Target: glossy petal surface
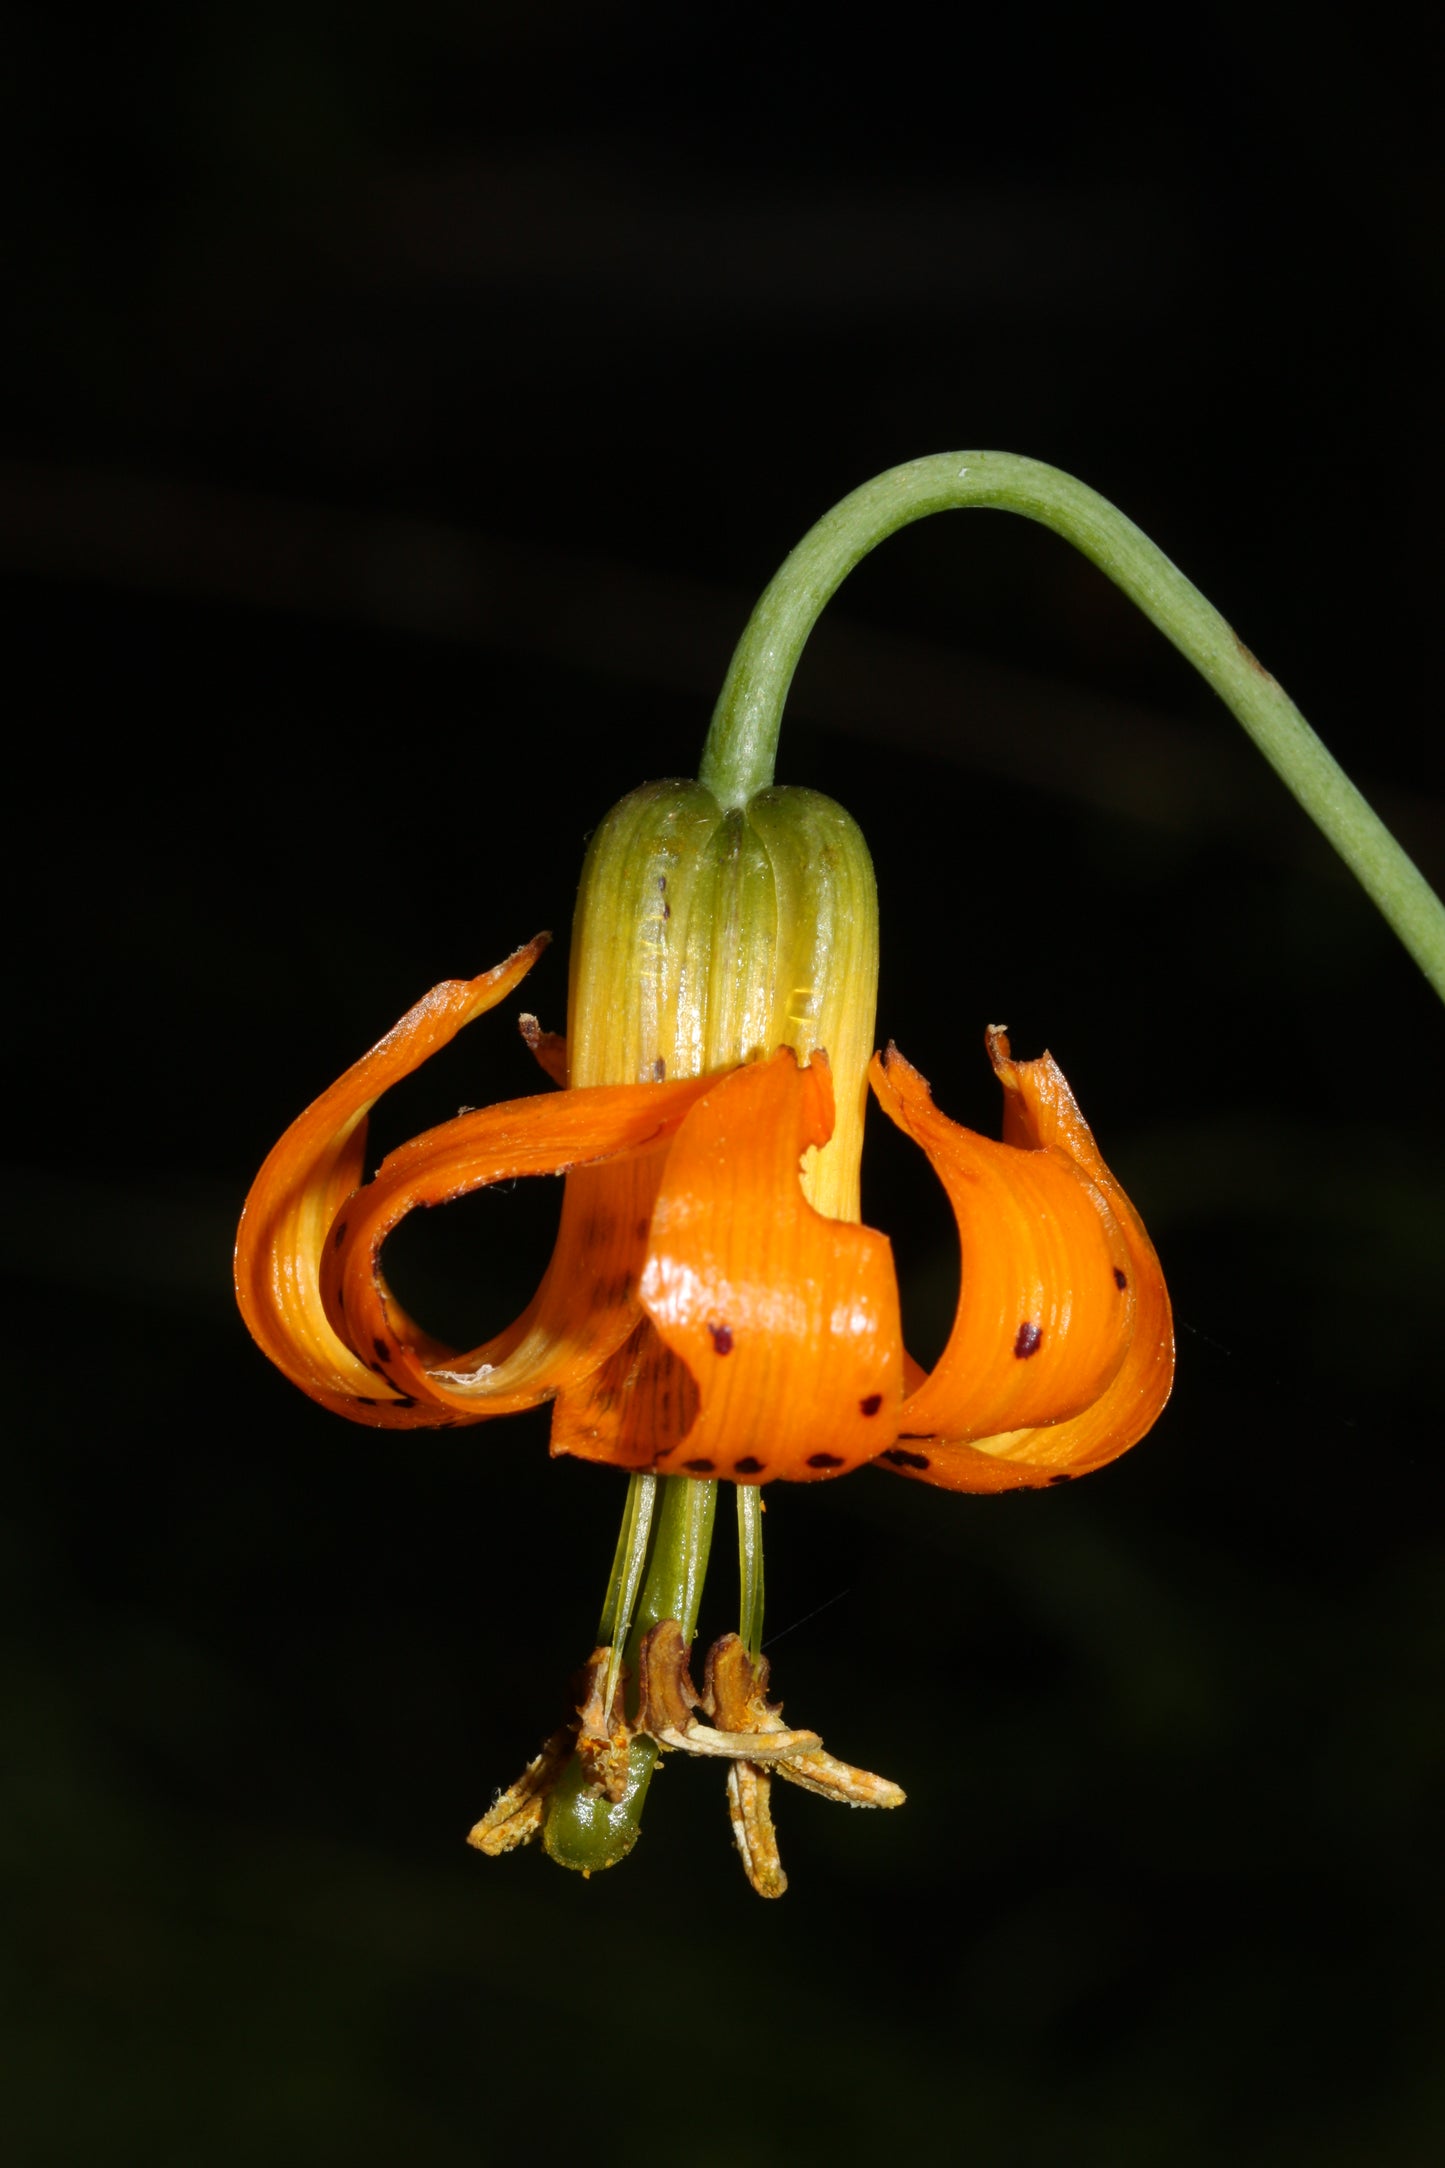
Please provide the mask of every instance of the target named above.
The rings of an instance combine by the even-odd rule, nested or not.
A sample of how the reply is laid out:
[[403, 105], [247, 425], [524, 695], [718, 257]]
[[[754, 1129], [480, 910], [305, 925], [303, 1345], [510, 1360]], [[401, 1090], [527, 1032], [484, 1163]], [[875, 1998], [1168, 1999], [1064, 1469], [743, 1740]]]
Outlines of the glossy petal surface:
[[658, 1451], [657, 1466], [750, 1483], [770, 1479], [814, 1480], [840, 1475], [874, 1457], [893, 1438], [902, 1386], [902, 1351], [891, 1249], [885, 1237], [854, 1223], [826, 1218], [804, 1200], [800, 1180], [801, 1155], [831, 1134], [833, 1113], [828, 1067], [819, 1055], [802, 1069], [786, 1048], [771, 1059], [726, 1072], [691, 1110], [669, 1152], [654, 1212], [639, 1293], [659, 1338], [685, 1365], [698, 1391], [698, 1415], [684, 1437]]
[[[1015, 1064], [1002, 1033], [993, 1032], [988, 1047], [1005, 1094], [1004, 1145], [972, 1137], [934, 1110], [921, 1080], [895, 1055], [875, 1064], [874, 1085], [885, 1108], [922, 1143], [949, 1191], [959, 1226], [964, 1261], [958, 1321], [942, 1361], [905, 1402], [898, 1439], [883, 1460], [894, 1471], [959, 1490], [990, 1491], [1049, 1484], [1104, 1464], [1145, 1434], [1166, 1402], [1172, 1377], [1173, 1344], [1168, 1301], [1158, 1260], [1135, 1210], [1107, 1168], [1062, 1074], [1050, 1056]], [[1021, 1372], [1032, 1373], [1051, 1345], [1060, 1352], [1045, 1394], [1008, 1390], [1006, 1349]], [[970, 1255], [977, 1259], [971, 1282], [986, 1325], [970, 1315]], [[1008, 1330], [1021, 1295], [1025, 1306], [1018, 1323], [1039, 1331]]]

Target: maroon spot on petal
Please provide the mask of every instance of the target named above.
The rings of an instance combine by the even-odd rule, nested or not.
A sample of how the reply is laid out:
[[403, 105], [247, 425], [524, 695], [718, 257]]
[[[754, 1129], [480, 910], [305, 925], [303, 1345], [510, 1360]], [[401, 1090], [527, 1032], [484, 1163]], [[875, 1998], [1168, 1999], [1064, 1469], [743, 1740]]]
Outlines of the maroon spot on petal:
[[766, 1464], [750, 1454], [739, 1459], [734, 1464], [735, 1472], [739, 1474], [752, 1475], [762, 1473]]
[[1127, 1276], [1121, 1268], [1115, 1267], [1112, 1272], [1116, 1286], [1121, 1291], [1128, 1287]]
[[375, 1399], [364, 1396], [356, 1396], [358, 1405], [366, 1407], [374, 1407], [379, 1404]]
[[682, 1465], [689, 1472], [702, 1475], [710, 1474], [714, 1471], [715, 1463], [710, 1459], [703, 1457], [686, 1460]]
[[881, 1408], [883, 1397], [882, 1392], [873, 1392], [860, 1401], [860, 1412], [865, 1417], [871, 1417], [877, 1414]]
[[823, 1452], [819, 1452], [808, 1457], [806, 1465], [817, 1469], [835, 1468], [843, 1465], [843, 1457]]
[[713, 1342], [715, 1353], [720, 1356], [724, 1356], [731, 1352], [734, 1344], [731, 1329], [724, 1323], [713, 1323], [709, 1322], [707, 1328]]
[[652, 1074], [654, 1081], [664, 1081], [666, 1074], [666, 1059], [660, 1056], [654, 1060], [652, 1067]]
[[348, 1223], [342, 1222], [337, 1226], [333, 1240], [335, 1248], [339, 1250], [345, 1238]]
[[1042, 1342], [1043, 1335], [1041, 1327], [1035, 1323], [1026, 1320], [1018, 1329], [1013, 1348], [1014, 1357], [1026, 1360], [1037, 1352]]
[[884, 1452], [880, 1458], [896, 1466], [925, 1470], [931, 1465], [928, 1456], [923, 1454], [895, 1448]]
[[1051, 1475], [1049, 1479], [1049, 1487], [1070, 1482], [1073, 1479], [1070, 1474], [1062, 1472]]
[[385, 1340], [377, 1336], [373, 1342], [374, 1350], [377, 1357], [383, 1361], [389, 1360], [391, 1352]]

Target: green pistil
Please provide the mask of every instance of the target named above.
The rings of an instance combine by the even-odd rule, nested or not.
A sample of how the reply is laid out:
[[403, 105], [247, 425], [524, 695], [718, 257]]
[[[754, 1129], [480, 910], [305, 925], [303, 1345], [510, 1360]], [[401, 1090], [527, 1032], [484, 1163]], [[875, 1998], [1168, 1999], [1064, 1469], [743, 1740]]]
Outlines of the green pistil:
[[[641, 1638], [663, 1619], [678, 1619], [685, 1643], [694, 1637], [710, 1547], [716, 1506], [716, 1482], [686, 1478], [658, 1478], [645, 1474], [632, 1476], [599, 1632], [601, 1643], [620, 1649], [634, 1676]], [[543, 1828], [543, 1847], [557, 1863], [588, 1873], [616, 1864], [630, 1852], [640, 1833], [640, 1818], [659, 1749], [651, 1739], [638, 1739], [629, 1748], [627, 1789], [623, 1801], [615, 1803], [587, 1780], [575, 1755], [548, 1799]]]

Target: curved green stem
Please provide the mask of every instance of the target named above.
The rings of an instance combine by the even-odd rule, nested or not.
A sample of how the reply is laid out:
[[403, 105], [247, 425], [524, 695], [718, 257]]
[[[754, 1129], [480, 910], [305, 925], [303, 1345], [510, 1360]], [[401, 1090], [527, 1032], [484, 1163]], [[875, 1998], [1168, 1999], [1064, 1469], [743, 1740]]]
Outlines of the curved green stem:
[[[599, 1631], [602, 1641], [616, 1648], [621, 1642], [635, 1673], [638, 1649], [645, 1632], [665, 1618], [678, 1619], [685, 1643], [694, 1636], [716, 1512], [716, 1482], [686, 1478], [632, 1477]], [[638, 1841], [642, 1809], [659, 1750], [650, 1738], [634, 1740], [629, 1751], [627, 1788], [622, 1801], [614, 1802], [588, 1781], [574, 1755], [547, 1800], [543, 1830], [543, 1848], [558, 1863], [589, 1874], [621, 1861]]]
[[1361, 883], [1436, 990], [1445, 1000], [1445, 906], [1284, 692], [1207, 600], [1136, 526], [1101, 496], [1062, 472], [1030, 459], [996, 452], [961, 452], [921, 459], [890, 470], [854, 492], [824, 517], [790, 555], [761, 598], [740, 640], [715, 711], [698, 776], [724, 806], [738, 807], [771, 783], [783, 706], [804, 642], [825, 605], [852, 567], [888, 534], [931, 513], [977, 506], [1008, 509], [1049, 527], [1072, 543], [1124, 591], [1210, 683]]

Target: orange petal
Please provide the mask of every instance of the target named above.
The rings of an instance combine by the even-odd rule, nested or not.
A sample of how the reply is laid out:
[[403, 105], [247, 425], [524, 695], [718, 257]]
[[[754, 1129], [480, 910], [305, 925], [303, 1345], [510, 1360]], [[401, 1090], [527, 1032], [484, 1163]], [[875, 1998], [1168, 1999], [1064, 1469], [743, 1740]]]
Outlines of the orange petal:
[[[1035, 1419], [989, 1433], [945, 1420], [948, 1411], [928, 1398], [943, 1365], [913, 1392], [903, 1411], [899, 1436], [883, 1462], [897, 1472], [954, 1489], [977, 1492], [1042, 1486], [1088, 1472], [1122, 1453], [1149, 1430], [1168, 1398], [1173, 1374], [1173, 1337], [1169, 1302], [1156, 1253], [1133, 1206], [1109, 1170], [1058, 1066], [1048, 1054], [1033, 1062], [1013, 1062], [1002, 1031], [989, 1031], [989, 1052], [1005, 1092], [1005, 1145], [1035, 1165], [1062, 1157], [1072, 1165], [1081, 1184], [1093, 1190], [1124, 1253], [1115, 1253], [1110, 1276], [1122, 1273], [1132, 1306], [1126, 1349], [1111, 1378], [1087, 1405], [1052, 1422]], [[1091, 1269], [1088, 1285], [1094, 1311], [1100, 1308], [1098, 1274]], [[885, 1078], [892, 1076], [898, 1058], [890, 1052]]]
[[[327, 1246], [321, 1286], [327, 1315], [372, 1371], [402, 1393], [454, 1415], [478, 1420], [535, 1405], [578, 1381], [607, 1358], [640, 1321], [636, 1284], [666, 1146], [707, 1086], [703, 1078], [670, 1083], [588, 1087], [538, 1095], [459, 1116], [389, 1154], [374, 1179], [342, 1206]], [[569, 1175], [554, 1258], [532, 1303], [506, 1332], [461, 1356], [422, 1336], [400, 1308], [379, 1267], [387, 1236], [412, 1209], [449, 1202], [495, 1182], [565, 1172]]]
[[894, 1436], [902, 1387], [902, 1354], [892, 1253], [886, 1238], [857, 1224], [825, 1218], [803, 1199], [799, 1169], [804, 1149], [826, 1142], [833, 1128], [832, 1090], [825, 1057], [816, 1053], [806, 1069], [788, 1049], [717, 1078], [688, 1115], [668, 1156], [653, 1217], [640, 1298], [661, 1340], [685, 1364], [698, 1390], [698, 1415], [683, 1439], [659, 1445], [655, 1465], [740, 1481], [815, 1480], [841, 1474], [873, 1458]]
[[451, 1040], [466, 1025], [501, 1001], [524, 977], [551, 936], [542, 935], [472, 982], [446, 981], [435, 987], [373, 1048], [294, 1122], [268, 1156], [248, 1196], [238, 1232], [234, 1263], [235, 1287], [242, 1315], [256, 1342], [285, 1375], [323, 1405], [383, 1428], [438, 1421], [437, 1414], [404, 1404], [364, 1366], [326, 1318], [317, 1281], [323, 1247], [337, 1208], [361, 1178], [368, 1112], [384, 1092]]
[[[686, 1436], [697, 1416], [699, 1393], [685, 1365], [665, 1344], [645, 1317], [628, 1339], [603, 1363], [574, 1388], [559, 1395], [553, 1407], [550, 1451], [633, 1470], [650, 1469]], [[682, 1460], [672, 1465], [672, 1472], [709, 1473]]]
[[921, 1145], [948, 1193], [959, 1231], [962, 1275], [957, 1313], [947, 1346], [936, 1368], [904, 1405], [901, 1430], [969, 1440], [1070, 1417], [1096, 1401], [1123, 1361], [1132, 1328], [1134, 1308], [1123, 1236], [1098, 1188], [1064, 1152], [992, 1142], [951, 1121], [935, 1107], [925, 1080], [891, 1047], [885, 1061], [875, 1057], [870, 1081], [887, 1114]]

